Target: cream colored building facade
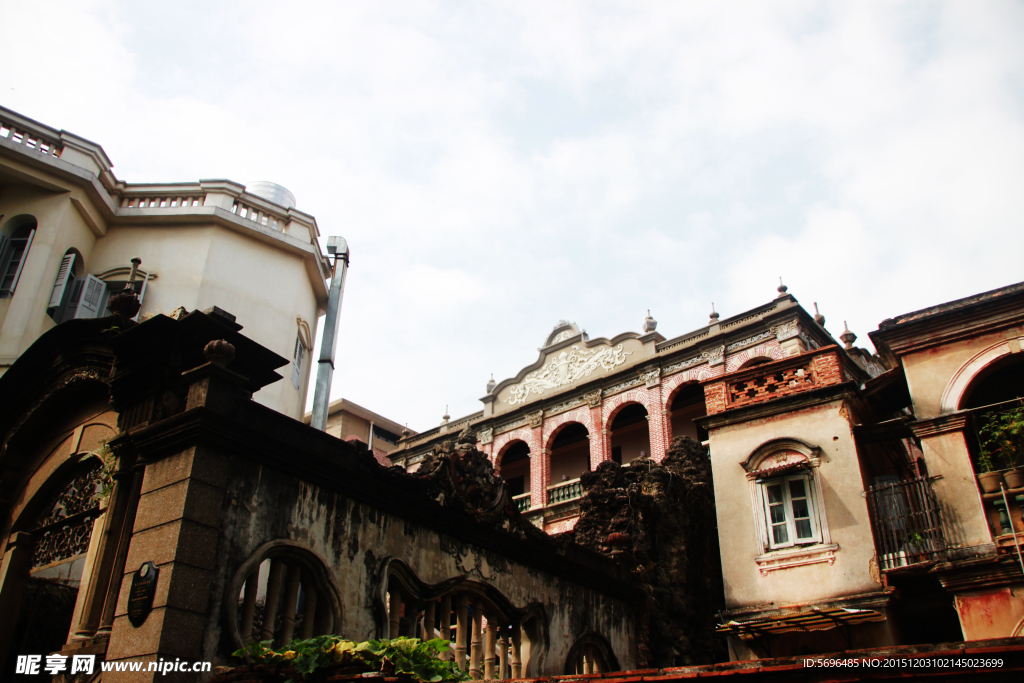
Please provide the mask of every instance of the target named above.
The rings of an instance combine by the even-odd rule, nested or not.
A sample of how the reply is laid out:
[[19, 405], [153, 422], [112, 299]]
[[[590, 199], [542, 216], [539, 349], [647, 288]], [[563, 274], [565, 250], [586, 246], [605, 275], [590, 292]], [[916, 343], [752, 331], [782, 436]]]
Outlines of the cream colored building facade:
[[193, 183], [129, 184], [114, 177], [111, 161], [99, 145], [0, 107], [0, 270], [0, 374], [41, 335], [64, 319], [106, 316], [104, 300], [127, 283], [132, 258], [142, 259], [137, 288], [142, 297], [141, 319], [156, 313], [217, 307], [233, 315], [249, 336], [292, 362], [281, 370], [286, 379], [259, 392], [254, 399], [299, 420], [303, 415], [318, 317], [325, 308], [330, 269], [318, 243], [319, 231], [314, 217], [295, 209], [292, 201], [268, 201], [267, 183], [250, 189], [230, 180], [203, 180]]

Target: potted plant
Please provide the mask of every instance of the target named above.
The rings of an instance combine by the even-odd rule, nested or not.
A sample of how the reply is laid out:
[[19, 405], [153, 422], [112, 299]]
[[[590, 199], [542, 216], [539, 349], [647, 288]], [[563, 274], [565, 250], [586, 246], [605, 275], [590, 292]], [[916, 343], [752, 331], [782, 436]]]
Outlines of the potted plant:
[[[1024, 469], [1020, 467], [1024, 453], [1024, 406], [1012, 410], [988, 415], [985, 422], [979, 430], [979, 437], [982, 453], [978, 463], [984, 471], [996, 470], [996, 462], [1001, 462], [1008, 470], [1003, 474], [1007, 488], [1016, 489], [1024, 487]], [[998, 481], [996, 481], [994, 490], [989, 491], [982, 485], [986, 492], [998, 491]]]
[[981, 455], [978, 459], [978, 464], [980, 472], [977, 476], [983, 493], [994, 493], [999, 491], [1002, 478], [1002, 473], [996, 470], [995, 462], [991, 454], [983, 451]]

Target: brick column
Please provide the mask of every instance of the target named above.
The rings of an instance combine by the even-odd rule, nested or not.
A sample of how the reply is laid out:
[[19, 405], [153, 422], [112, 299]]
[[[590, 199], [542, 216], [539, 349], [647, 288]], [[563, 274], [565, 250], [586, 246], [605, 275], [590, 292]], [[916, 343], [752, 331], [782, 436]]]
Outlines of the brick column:
[[590, 435], [590, 470], [593, 472], [602, 461], [610, 459], [610, 449], [607, 444], [608, 436], [602, 421], [602, 409], [600, 404], [591, 407], [590, 412], [592, 424], [592, 429]]
[[664, 459], [667, 449], [665, 412], [662, 408], [661, 386], [660, 383], [646, 389], [649, 397], [648, 418], [648, 424], [650, 455], [654, 461], [660, 462]]
[[542, 424], [531, 429], [530, 442], [530, 470], [531, 492], [531, 509], [536, 509], [544, 506], [546, 502], [546, 487], [550, 474], [550, 453], [545, 451], [543, 446]]

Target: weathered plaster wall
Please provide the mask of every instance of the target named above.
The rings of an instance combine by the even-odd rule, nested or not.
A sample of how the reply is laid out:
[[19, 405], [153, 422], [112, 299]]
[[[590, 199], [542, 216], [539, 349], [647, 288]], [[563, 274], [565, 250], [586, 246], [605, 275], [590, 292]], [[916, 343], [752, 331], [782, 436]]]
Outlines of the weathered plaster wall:
[[283, 539], [316, 553], [328, 566], [342, 603], [341, 635], [358, 641], [381, 636], [385, 584], [380, 581], [390, 560], [404, 562], [425, 584], [438, 584], [449, 580], [485, 584], [497, 590], [518, 610], [540, 605], [546, 618], [544, 643], [530, 643], [531, 675], [561, 675], [569, 650], [577, 639], [588, 632], [598, 632], [608, 639], [622, 667], [635, 666], [633, 610], [626, 602], [435, 531], [427, 524], [410, 521], [265, 467], [250, 465], [240, 458], [230, 458], [229, 470], [233, 472], [222, 511], [223, 532], [218, 553], [219, 560], [211, 596], [213, 617], [208, 624], [205, 656], [222, 662], [238, 645], [224, 615], [238, 567], [268, 541]]
[[[781, 605], [822, 600], [832, 597], [880, 590], [881, 586], [872, 575], [874, 548], [858, 458], [846, 405], [842, 400], [775, 416], [753, 420], [714, 429], [709, 435], [726, 600], [728, 608], [775, 603]], [[745, 471], [741, 464], [762, 444], [778, 438], [792, 438], [821, 449], [821, 464], [818, 468], [828, 527], [833, 542], [839, 546], [834, 555], [834, 564], [824, 562], [772, 570], [763, 576], [755, 560], [759, 549], [755, 528], [755, 515], [764, 515], [763, 510], [754, 508]]]

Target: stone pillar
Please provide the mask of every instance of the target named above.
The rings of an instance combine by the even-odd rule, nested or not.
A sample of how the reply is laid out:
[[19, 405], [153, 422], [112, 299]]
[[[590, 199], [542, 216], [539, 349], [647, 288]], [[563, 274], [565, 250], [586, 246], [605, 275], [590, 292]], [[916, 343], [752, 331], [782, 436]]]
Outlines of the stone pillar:
[[303, 585], [305, 588], [305, 597], [303, 607], [303, 621], [301, 635], [301, 639], [308, 639], [314, 635], [316, 612], [318, 600], [317, 590], [314, 582], [311, 576], [304, 577]]
[[499, 631], [498, 646], [499, 663], [498, 672], [498, 678], [505, 680], [510, 679], [508, 655], [509, 643], [509, 629], [508, 625], [503, 623], [500, 627]]
[[240, 631], [245, 645], [253, 642], [252, 632], [254, 621], [255, 606], [257, 599], [259, 584], [259, 566], [257, 566], [256, 571], [247, 578], [244, 587]]
[[469, 611], [469, 595], [466, 593], [459, 593], [457, 600], [457, 621], [456, 644], [455, 654], [457, 666], [464, 671], [467, 670], [467, 654], [470, 636]]
[[[440, 638], [446, 642], [450, 643], [451, 601], [451, 593], [442, 596], [440, 606], [440, 614], [439, 618], [440, 632]], [[450, 649], [442, 654], [442, 659], [451, 661], [453, 654]]]
[[492, 681], [495, 677], [495, 670], [496, 658], [495, 654], [496, 638], [496, 626], [492, 614], [487, 617], [483, 652], [484, 658], [484, 678]]
[[923, 455], [934, 492], [941, 508], [944, 535], [949, 544], [962, 547], [993, 545], [992, 531], [989, 525], [980, 491], [971, 461], [964, 432], [967, 418], [966, 414], [954, 414], [917, 422], [910, 425], [915, 435], [920, 438]]
[[511, 678], [518, 679], [523, 677], [521, 650], [521, 635], [520, 624], [514, 623], [510, 626], [511, 634]]
[[0, 614], [5, 615], [0, 621], [0, 661], [6, 662], [11, 642], [14, 636], [23, 595], [24, 586], [31, 568], [34, 543], [31, 534], [16, 531], [9, 538], [0, 569]]
[[399, 634], [402, 601], [400, 595], [396, 586], [389, 586], [389, 608], [388, 612], [389, 618], [389, 627], [388, 638], [397, 638]]
[[423, 632], [422, 641], [430, 640], [434, 638], [434, 618], [436, 606], [436, 601], [431, 600], [425, 603], [423, 621]]
[[276, 619], [279, 602], [282, 579], [285, 567], [283, 560], [279, 558], [273, 558], [270, 565], [265, 602], [265, 606], [260, 638], [261, 641], [272, 640], [274, 636], [274, 626]]
[[289, 566], [286, 579], [282, 619], [282, 630], [279, 640], [279, 646], [285, 646], [293, 640], [296, 611], [298, 603], [298, 597], [301, 581], [301, 568], [297, 563]]
[[482, 676], [481, 663], [482, 665], [482, 636], [481, 632], [482, 628], [483, 604], [481, 599], [477, 598], [473, 602], [472, 608], [471, 643], [470, 665], [469, 669], [470, 677], [474, 680], [480, 680]]

